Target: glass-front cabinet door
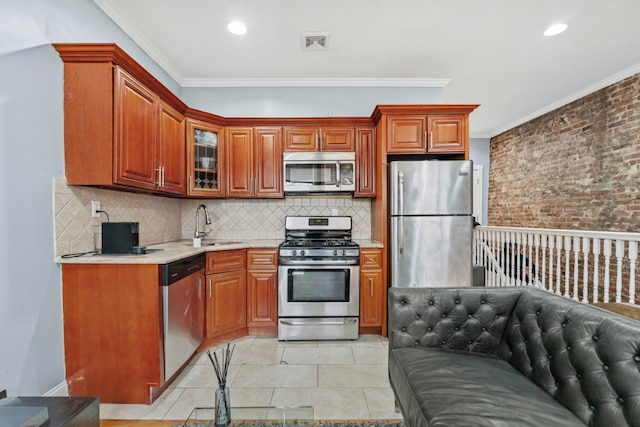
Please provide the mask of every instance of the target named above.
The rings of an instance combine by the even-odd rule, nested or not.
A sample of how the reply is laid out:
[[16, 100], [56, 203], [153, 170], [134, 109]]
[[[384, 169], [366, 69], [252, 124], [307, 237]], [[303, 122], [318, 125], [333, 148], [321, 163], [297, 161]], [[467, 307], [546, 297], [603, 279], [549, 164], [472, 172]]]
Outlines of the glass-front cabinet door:
[[195, 120], [188, 119], [187, 124], [187, 157], [189, 173], [188, 194], [193, 195], [212, 197], [224, 197], [223, 177], [221, 174], [223, 167], [222, 139], [224, 134], [223, 127]]

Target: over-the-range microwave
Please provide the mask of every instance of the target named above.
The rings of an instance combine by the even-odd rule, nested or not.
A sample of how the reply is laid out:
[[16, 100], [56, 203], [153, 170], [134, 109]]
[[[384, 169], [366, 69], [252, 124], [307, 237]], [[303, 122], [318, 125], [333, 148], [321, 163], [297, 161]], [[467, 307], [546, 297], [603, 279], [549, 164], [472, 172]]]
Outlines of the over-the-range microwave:
[[285, 193], [324, 193], [351, 192], [355, 191], [355, 152], [285, 152], [283, 156], [284, 162], [284, 184], [283, 188]]

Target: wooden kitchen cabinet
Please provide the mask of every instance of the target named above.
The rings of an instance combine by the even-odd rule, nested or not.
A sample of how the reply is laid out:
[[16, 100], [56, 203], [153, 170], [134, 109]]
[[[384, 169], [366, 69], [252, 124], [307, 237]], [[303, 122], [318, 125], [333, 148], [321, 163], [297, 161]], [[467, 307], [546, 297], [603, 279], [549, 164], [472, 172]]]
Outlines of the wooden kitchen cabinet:
[[161, 278], [160, 266], [148, 264], [103, 264], [62, 264], [65, 368], [68, 391], [70, 396], [99, 396], [102, 403], [151, 404], [160, 394], [167, 379], [164, 375]]
[[360, 256], [360, 329], [361, 333], [381, 333], [384, 319], [384, 305], [386, 302], [386, 288], [383, 280], [382, 259], [382, 249], [361, 249]]
[[282, 154], [282, 129], [278, 127], [226, 127], [227, 174], [227, 196], [241, 198], [283, 198], [284, 194], [282, 185], [283, 177], [282, 169], [283, 165]]
[[315, 126], [285, 126], [283, 131], [284, 133], [284, 152], [303, 151], [352, 152], [355, 150], [355, 128], [351, 126], [332, 125], [319, 127]]
[[465, 154], [468, 146], [468, 114], [404, 114], [400, 115], [388, 115], [387, 120], [386, 153], [391, 154]]
[[428, 116], [428, 132], [429, 130], [428, 140], [429, 144], [427, 150], [428, 153], [463, 153], [467, 151], [466, 124], [466, 116], [462, 115], [447, 115], [445, 116]]
[[210, 339], [236, 333], [246, 334], [247, 316], [246, 250], [232, 250], [234, 251], [207, 252], [207, 261], [206, 276], [207, 286], [205, 300], [205, 339]]
[[278, 323], [278, 303], [277, 248], [266, 248], [264, 249], [249, 249], [247, 253], [247, 280], [248, 284], [247, 291], [248, 310], [247, 318], [248, 334], [253, 335], [263, 335], [276, 336]]
[[190, 118], [186, 120], [187, 171], [189, 184], [187, 194], [191, 196], [218, 197], [224, 197], [223, 174], [223, 157], [224, 151], [223, 146], [224, 128], [221, 126]]
[[184, 112], [187, 106], [177, 98], [115, 45], [107, 44], [87, 45], [65, 44], [54, 44], [64, 62], [65, 174], [69, 185], [87, 185], [126, 189], [137, 189], [155, 193], [185, 195], [186, 187], [185, 165]]
[[364, 128], [358, 127], [356, 130], [356, 189], [354, 195], [356, 197], [375, 197], [376, 193], [375, 179], [376, 175], [376, 148], [375, 144], [374, 131], [373, 127], [368, 127]]

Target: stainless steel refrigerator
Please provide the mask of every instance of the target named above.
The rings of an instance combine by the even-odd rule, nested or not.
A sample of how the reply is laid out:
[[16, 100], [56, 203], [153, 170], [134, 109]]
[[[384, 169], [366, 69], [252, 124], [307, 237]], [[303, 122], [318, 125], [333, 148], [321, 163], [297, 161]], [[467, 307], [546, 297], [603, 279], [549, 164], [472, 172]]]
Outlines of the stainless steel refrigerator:
[[395, 287], [439, 287], [472, 286], [472, 236], [473, 228], [472, 205], [472, 181], [473, 169], [471, 161], [395, 161], [390, 163], [390, 214], [391, 234], [390, 239], [391, 261], [391, 285]]

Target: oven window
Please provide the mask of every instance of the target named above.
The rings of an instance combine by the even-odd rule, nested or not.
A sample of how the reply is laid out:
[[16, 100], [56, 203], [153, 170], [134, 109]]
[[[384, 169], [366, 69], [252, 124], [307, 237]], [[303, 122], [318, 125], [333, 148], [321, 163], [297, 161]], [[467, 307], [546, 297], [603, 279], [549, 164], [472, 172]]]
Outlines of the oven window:
[[306, 268], [302, 269], [288, 269], [288, 289], [287, 296], [288, 302], [349, 302], [349, 291], [350, 273], [349, 269], [321, 269]]

